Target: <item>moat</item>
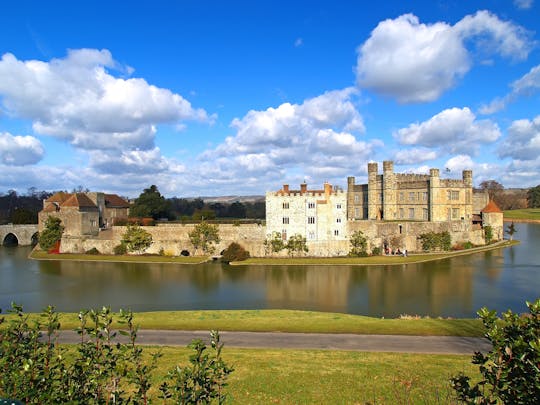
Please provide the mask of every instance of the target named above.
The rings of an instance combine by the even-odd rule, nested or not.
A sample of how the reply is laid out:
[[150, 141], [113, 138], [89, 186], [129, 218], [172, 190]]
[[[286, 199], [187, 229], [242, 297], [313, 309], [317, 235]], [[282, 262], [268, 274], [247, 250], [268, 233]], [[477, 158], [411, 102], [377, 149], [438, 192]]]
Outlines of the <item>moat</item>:
[[4, 313], [13, 301], [23, 305], [26, 311], [36, 312], [48, 305], [53, 305], [60, 311], [75, 311], [107, 305], [115, 309], [128, 308], [139, 311], [210, 309], [295, 309], [359, 314], [380, 317], [395, 317], [401, 314], [453, 317], [473, 317], [482, 305], [500, 311], [511, 309], [518, 312], [526, 311], [525, 300], [535, 300], [540, 294], [540, 224], [516, 224], [517, 231], [515, 238], [521, 241], [520, 245], [426, 263], [392, 266], [231, 266], [215, 262], [198, 265], [112, 263], [53, 261], [36, 261], [27, 259], [30, 247], [0, 248], [0, 307]]

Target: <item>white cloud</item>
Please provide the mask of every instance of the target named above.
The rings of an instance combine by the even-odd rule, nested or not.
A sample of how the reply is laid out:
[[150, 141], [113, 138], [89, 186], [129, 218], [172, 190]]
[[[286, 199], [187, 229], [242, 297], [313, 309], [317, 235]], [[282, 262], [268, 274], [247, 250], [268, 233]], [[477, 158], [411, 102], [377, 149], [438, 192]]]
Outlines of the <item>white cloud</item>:
[[301, 47], [303, 44], [303, 39], [301, 38], [297, 38], [294, 43], [294, 46], [297, 47]]
[[411, 149], [405, 149], [397, 151], [394, 155], [393, 159], [396, 165], [408, 165], [421, 163], [437, 159], [437, 152], [435, 151], [424, 148], [413, 148]]
[[532, 161], [537, 160], [540, 155], [540, 115], [531, 120], [525, 119], [514, 121], [508, 129], [508, 134], [502, 143], [499, 150], [499, 155], [501, 158], [510, 157], [517, 160], [524, 161], [530, 160]]
[[271, 184], [302, 179], [317, 182], [339, 178], [339, 183], [343, 182], [346, 175], [362, 169], [367, 159], [374, 155], [376, 147], [383, 145], [380, 141], [363, 142], [358, 140], [353, 133], [361, 133], [365, 131], [362, 117], [351, 100], [356, 90], [349, 88], [343, 90], [327, 92], [320, 96], [305, 100], [302, 104], [285, 103], [275, 108], [269, 108], [263, 111], [249, 111], [244, 117], [234, 119], [230, 125], [236, 132], [234, 136], [227, 137], [223, 143], [212, 150], [208, 150], [199, 157], [201, 164], [200, 170], [216, 181], [230, 184], [246, 178], [246, 184], [258, 184], [259, 189], [263, 184]]
[[14, 136], [9, 133], [5, 132], [0, 134], [0, 163], [11, 166], [21, 166], [34, 164], [40, 161], [44, 154], [43, 146], [39, 140], [31, 136]]
[[498, 125], [490, 120], [476, 120], [476, 116], [466, 107], [461, 109], [457, 108], [448, 109], [441, 112], [432, 117], [428, 120], [421, 123], [414, 123], [405, 128], [400, 129], [394, 133], [394, 137], [402, 144], [409, 145], [417, 145], [432, 148], [440, 148], [441, 152], [450, 153], [476, 154], [481, 144], [490, 143], [496, 141], [501, 135]]
[[496, 98], [487, 105], [481, 107], [479, 111], [483, 114], [491, 114], [504, 109], [510, 103], [521, 97], [532, 96], [540, 92], [540, 65], [534, 66], [536, 67], [531, 68], [529, 72], [511, 84], [512, 91], [501, 98]]
[[79, 49], [69, 51], [67, 57], [46, 62], [33, 60], [23, 61], [8, 53], [3, 55], [0, 61], [0, 94], [4, 108], [11, 116], [31, 120], [36, 133], [62, 138], [79, 148], [88, 150], [101, 149], [150, 149], [154, 148], [155, 125], [162, 123], [179, 123], [185, 120], [212, 121], [203, 109], [194, 109], [187, 100], [167, 89], [156, 87], [139, 78], [124, 79], [113, 75], [111, 71], [122, 69], [128, 73], [133, 69], [125, 68], [116, 63], [108, 50]]
[[472, 64], [471, 55], [465, 46], [466, 42], [475, 42], [479, 48], [514, 59], [526, 58], [532, 46], [528, 40], [527, 34], [523, 28], [508, 21], [503, 21], [487, 11], [480, 11], [475, 14], [466, 16], [453, 26], [443, 22], [438, 22], [431, 25], [420, 23], [418, 17], [412, 14], [406, 14], [397, 18], [383, 21], [371, 32], [371, 36], [358, 48], [357, 79], [359, 86], [372, 89], [377, 92], [395, 98], [401, 103], [424, 102], [436, 100], [470, 70]]
[[533, 0], [514, 0], [514, 4], [518, 9], [522, 9], [524, 10], [529, 9], [531, 8], [533, 4]]

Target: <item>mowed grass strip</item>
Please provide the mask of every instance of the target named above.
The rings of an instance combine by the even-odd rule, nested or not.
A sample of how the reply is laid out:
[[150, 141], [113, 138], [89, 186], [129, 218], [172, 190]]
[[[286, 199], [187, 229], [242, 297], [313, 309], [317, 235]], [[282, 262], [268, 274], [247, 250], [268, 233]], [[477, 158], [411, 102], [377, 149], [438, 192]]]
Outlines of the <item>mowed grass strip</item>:
[[83, 261], [123, 262], [150, 263], [162, 263], [185, 264], [199, 264], [209, 260], [209, 256], [177, 256], [131, 255], [105, 255], [100, 254], [96, 255], [84, 254], [71, 254], [67, 253], [55, 254], [50, 254], [46, 252], [33, 250], [29, 256], [30, 258], [40, 260], [60, 260]]
[[531, 220], [536, 221], [540, 221], [540, 208], [527, 208], [529, 209], [508, 210], [504, 211], [504, 219]]
[[[264, 404], [268, 403], [287, 404], [316, 404], [375, 403], [379, 404], [418, 403], [441, 404], [454, 403], [449, 382], [451, 376], [463, 372], [475, 379], [480, 377], [477, 367], [471, 364], [471, 356], [351, 352], [345, 351], [307, 350], [271, 350], [230, 348], [225, 345], [223, 352], [223, 360], [235, 369], [228, 379], [229, 384], [225, 389], [229, 397], [227, 403], [242, 404]], [[160, 350], [162, 354], [156, 369], [152, 374], [153, 387], [150, 393], [152, 399], [157, 399], [161, 375], [178, 364], [186, 366], [188, 356], [193, 353], [189, 349], [165, 347], [159, 349], [151, 347], [144, 350]]]
[[[440, 336], [484, 336], [484, 327], [479, 319], [445, 319], [412, 317], [385, 319], [356, 315], [308, 311], [286, 310], [209, 310], [207, 311], [174, 311], [142, 312], [134, 314], [134, 321], [143, 329], [172, 330], [206, 330], [272, 332], [327, 333], [376, 334], [397, 335]], [[61, 329], [76, 329], [79, 325], [78, 314], [72, 313], [61, 313], [60, 317]], [[40, 314], [29, 314], [31, 319], [37, 319]], [[123, 327], [119, 324], [115, 323], [114, 328]], [[5, 315], [7, 320], [14, 315]]]

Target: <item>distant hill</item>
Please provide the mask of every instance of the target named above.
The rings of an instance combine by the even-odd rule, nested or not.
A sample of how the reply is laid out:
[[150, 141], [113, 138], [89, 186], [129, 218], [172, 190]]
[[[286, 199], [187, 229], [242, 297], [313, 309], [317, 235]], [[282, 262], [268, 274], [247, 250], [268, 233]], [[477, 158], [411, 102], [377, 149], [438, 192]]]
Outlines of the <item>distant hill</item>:
[[223, 196], [203, 197], [199, 197], [206, 203], [219, 203], [230, 204], [236, 202], [246, 203], [247, 202], [252, 203], [257, 202], [261, 202], [265, 201], [265, 196], [257, 195], [250, 196]]

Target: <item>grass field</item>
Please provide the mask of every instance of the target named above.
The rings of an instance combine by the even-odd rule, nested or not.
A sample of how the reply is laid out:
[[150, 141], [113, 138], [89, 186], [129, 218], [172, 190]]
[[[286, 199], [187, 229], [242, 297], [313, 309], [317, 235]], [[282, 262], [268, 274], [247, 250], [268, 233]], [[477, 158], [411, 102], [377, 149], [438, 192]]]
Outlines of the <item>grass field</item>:
[[[143, 312], [134, 314], [134, 322], [144, 329], [191, 330], [202, 330], [276, 332], [337, 333], [441, 336], [483, 336], [484, 330], [479, 319], [444, 319], [407, 317], [403, 319], [384, 319], [355, 315], [306, 311], [282, 310], [210, 310], [208, 311], [177, 311]], [[61, 329], [76, 329], [79, 325], [78, 316], [74, 313], [65, 313], [60, 316]], [[30, 314], [31, 318], [38, 318], [39, 314]], [[8, 320], [11, 315], [5, 315]], [[7, 308], [2, 308], [5, 313]]]
[[[471, 364], [471, 356], [406, 354], [311, 350], [265, 350], [228, 348], [224, 346], [223, 357], [227, 364], [235, 368], [229, 379], [229, 385], [225, 390], [229, 397], [227, 403], [242, 404], [350, 404], [358, 403], [395, 404], [403, 403], [444, 404], [452, 403], [452, 393], [448, 382], [450, 377], [461, 372], [479, 379], [477, 368]], [[191, 353], [189, 349], [165, 347], [160, 349], [152, 348], [145, 348], [145, 352], [149, 350], [161, 350], [162, 354], [157, 369], [153, 374], [155, 378], [151, 395], [156, 399], [160, 376], [177, 364], [186, 365], [188, 357]]]
[[504, 219], [528, 220], [540, 221], [540, 208], [527, 208], [529, 209], [509, 210], [504, 212]]
[[33, 250], [29, 257], [33, 259], [44, 260], [61, 260], [84, 261], [126, 262], [149, 263], [164, 263], [187, 264], [197, 264], [205, 262], [209, 259], [207, 256], [174, 256], [132, 255], [110, 255], [70, 254], [65, 253], [59, 254], [49, 254], [48, 252]]

